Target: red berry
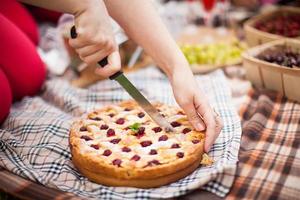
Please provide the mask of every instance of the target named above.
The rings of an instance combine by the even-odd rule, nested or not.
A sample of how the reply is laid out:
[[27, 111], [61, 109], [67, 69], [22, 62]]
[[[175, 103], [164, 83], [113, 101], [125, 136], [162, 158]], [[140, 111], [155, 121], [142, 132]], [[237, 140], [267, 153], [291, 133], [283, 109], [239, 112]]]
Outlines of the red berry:
[[145, 127], [140, 127], [135, 135], [137, 138], [140, 138], [144, 136], [145, 134]]
[[135, 155], [130, 159], [136, 161], [140, 160], [140, 156], [139, 155]]
[[89, 119], [97, 121], [101, 121], [102, 119], [99, 117], [89, 117]]
[[142, 118], [146, 115], [142, 112], [140, 112], [139, 114], [138, 112], [138, 117], [141, 118]]
[[86, 135], [82, 135], [80, 138], [85, 140], [86, 141], [92, 140], [92, 138]]
[[122, 140], [118, 138], [114, 139], [113, 138], [110, 142], [114, 144], [117, 144]]
[[163, 135], [159, 137], [158, 141], [164, 141], [168, 140], [168, 136], [167, 135]]
[[83, 125], [80, 129], [80, 131], [83, 131], [81, 132], [86, 131], [87, 131], [87, 128], [84, 126]]
[[143, 141], [140, 143], [142, 147], [146, 147], [152, 145], [152, 142], [148, 140], [144, 141]]
[[178, 122], [176, 121], [174, 121], [170, 124], [174, 127], [178, 127], [182, 125]]
[[184, 153], [183, 152], [179, 152], [175, 155], [179, 158], [183, 158], [184, 157]]
[[142, 134], [145, 133], [145, 127], [139, 127], [137, 132], [138, 134]]
[[104, 151], [103, 154], [105, 156], [110, 156], [112, 154], [111, 150], [108, 150], [108, 149]]
[[191, 131], [191, 129], [189, 128], [184, 128], [182, 131], [183, 134], [185, 134]]
[[157, 165], [161, 164], [159, 161], [154, 159], [155, 160], [149, 161], [147, 166], [150, 166]]
[[116, 125], [117, 124], [121, 125], [125, 123], [125, 119], [124, 118], [120, 118], [116, 121]]
[[99, 149], [99, 145], [97, 144], [92, 144], [91, 147], [98, 150]]
[[100, 126], [100, 129], [102, 130], [106, 130], [110, 127], [108, 125], [104, 124]]
[[130, 152], [132, 150], [128, 147], [123, 147], [122, 150], [124, 152]]
[[160, 127], [154, 127], [152, 130], [156, 133], [163, 131], [162, 130], [162, 128]]
[[112, 164], [114, 165], [118, 165], [116, 166], [120, 167], [122, 162], [120, 159], [116, 159], [114, 160], [113, 160]]
[[154, 149], [151, 149], [149, 153], [151, 155], [156, 155], [157, 153], [158, 152]]
[[191, 143], [196, 144], [200, 142], [200, 140], [195, 140], [197, 139], [191, 141], [193, 142]]
[[108, 129], [107, 133], [107, 137], [110, 137], [115, 136], [115, 131], [112, 129]]
[[174, 144], [172, 144], [171, 148], [180, 148], [180, 145], [176, 143]]

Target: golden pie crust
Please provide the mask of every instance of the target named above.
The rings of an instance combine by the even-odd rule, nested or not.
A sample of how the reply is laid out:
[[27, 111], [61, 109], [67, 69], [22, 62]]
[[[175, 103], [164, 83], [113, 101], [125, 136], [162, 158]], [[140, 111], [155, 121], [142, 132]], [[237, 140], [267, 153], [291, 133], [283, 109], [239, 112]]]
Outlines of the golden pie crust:
[[178, 180], [186, 176], [195, 170], [200, 164], [203, 155], [204, 139], [204, 132], [195, 131], [192, 127], [183, 111], [176, 107], [158, 103], [153, 105], [162, 113], [175, 129], [175, 133], [167, 133], [159, 127], [151, 119], [134, 101], [124, 101], [116, 105], [111, 105], [94, 111], [88, 114], [83, 118], [73, 123], [70, 133], [70, 145], [73, 163], [81, 173], [94, 182], [109, 186], [126, 186], [142, 188], [148, 188], [161, 186]]

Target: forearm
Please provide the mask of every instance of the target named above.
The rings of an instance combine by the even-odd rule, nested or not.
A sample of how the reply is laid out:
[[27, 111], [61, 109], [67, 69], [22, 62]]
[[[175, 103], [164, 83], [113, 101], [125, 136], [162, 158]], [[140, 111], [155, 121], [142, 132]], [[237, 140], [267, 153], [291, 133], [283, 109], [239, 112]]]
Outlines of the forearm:
[[105, 6], [102, 0], [18, 0], [21, 2], [39, 7], [45, 8], [47, 9], [70, 14], [77, 15], [81, 14], [82, 12], [86, 10], [91, 6], [96, 3], [97, 4], [102, 4], [105, 11]]
[[149, 0], [104, 0], [109, 13], [122, 27], [126, 32], [130, 38], [143, 47], [146, 52], [147, 52], [169, 77], [171, 76], [176, 67], [187, 66], [187, 64], [183, 54], [181, 52], [176, 43], [171, 36], [160, 18], [158, 14]]

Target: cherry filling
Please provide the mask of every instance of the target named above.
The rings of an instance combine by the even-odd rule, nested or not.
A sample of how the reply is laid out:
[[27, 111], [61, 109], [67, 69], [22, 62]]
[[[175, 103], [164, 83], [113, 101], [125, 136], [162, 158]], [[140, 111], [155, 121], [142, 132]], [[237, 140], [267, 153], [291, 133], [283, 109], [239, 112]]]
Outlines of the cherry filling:
[[157, 160], [154, 159], [154, 160], [148, 162], [147, 166], [149, 166], [160, 165], [161, 163]]
[[107, 137], [110, 137], [115, 136], [115, 131], [112, 129], [108, 129], [107, 132]]
[[154, 149], [151, 149], [149, 153], [151, 155], [156, 155], [157, 153], [158, 152]]
[[118, 165], [116, 166], [120, 167], [122, 162], [120, 159], [116, 159], [112, 161], [113, 166], [114, 165]]
[[140, 134], [144, 134], [145, 132], [145, 127], [139, 127], [137, 133]]
[[143, 118], [145, 115], [145, 113], [141, 112], [139, 114], [138, 112], [138, 117], [141, 118]]
[[82, 135], [80, 138], [85, 140], [86, 141], [92, 140], [92, 138], [86, 135]]
[[171, 148], [180, 148], [180, 145], [176, 143], [174, 144], [172, 144]]
[[176, 121], [172, 121], [174, 122], [171, 122], [172, 127], [178, 127], [182, 125], [178, 122]]
[[132, 150], [128, 147], [123, 147], [122, 150], [124, 152], [130, 152]]
[[168, 140], [168, 136], [167, 135], [163, 135], [159, 137], [158, 141], [164, 141]]
[[139, 127], [137, 133], [134, 135], [138, 138], [140, 138], [144, 136], [145, 134], [145, 127]]
[[97, 121], [101, 121], [102, 119], [99, 117], [89, 117], [89, 119]]
[[162, 130], [162, 128], [160, 127], [154, 127], [152, 130], [156, 133], [163, 131]]
[[87, 131], [87, 128], [85, 126], [81, 126], [83, 127], [80, 127], [80, 131], [83, 132], [83, 131]]
[[152, 142], [148, 140], [144, 141], [143, 141], [140, 143], [142, 147], [146, 147], [152, 145]]
[[195, 140], [197, 139], [191, 141], [193, 142], [191, 143], [196, 144], [200, 142], [200, 140]]
[[97, 144], [92, 144], [91, 147], [98, 150], [99, 149], [99, 145]]
[[183, 158], [184, 157], [184, 153], [183, 152], [179, 152], [175, 155], [179, 158]]
[[107, 149], [107, 151], [106, 149], [103, 153], [104, 156], [110, 156], [112, 153], [112, 151]]
[[102, 130], [106, 130], [110, 127], [108, 125], [104, 124], [100, 126], [100, 129]]
[[136, 161], [140, 160], [140, 156], [139, 155], [135, 155], [130, 159]]
[[191, 131], [191, 129], [189, 128], [184, 128], [182, 131], [183, 134], [185, 134]]
[[118, 138], [114, 139], [113, 138], [110, 142], [114, 144], [117, 144], [122, 140]]
[[125, 123], [125, 119], [124, 118], [120, 118], [116, 121], [116, 125], [117, 124], [121, 125]]

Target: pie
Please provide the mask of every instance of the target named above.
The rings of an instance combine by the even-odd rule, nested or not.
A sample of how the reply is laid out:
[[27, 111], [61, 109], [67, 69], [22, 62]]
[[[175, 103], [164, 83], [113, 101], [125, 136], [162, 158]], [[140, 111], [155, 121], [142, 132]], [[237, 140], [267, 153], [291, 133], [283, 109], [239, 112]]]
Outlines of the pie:
[[161, 186], [178, 180], [193, 172], [200, 164], [203, 155], [204, 137], [204, 132], [197, 132], [192, 127], [183, 111], [177, 107], [159, 103], [153, 104], [157, 109], [170, 123], [176, 132], [166, 132], [154, 122], [151, 119], [134, 101], [124, 101], [116, 105], [110, 105], [92, 112], [88, 114], [83, 118], [73, 123], [70, 133], [70, 145], [73, 163], [82, 174], [94, 182], [109, 186], [125, 186], [143, 188], [148, 188]]

